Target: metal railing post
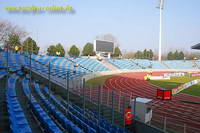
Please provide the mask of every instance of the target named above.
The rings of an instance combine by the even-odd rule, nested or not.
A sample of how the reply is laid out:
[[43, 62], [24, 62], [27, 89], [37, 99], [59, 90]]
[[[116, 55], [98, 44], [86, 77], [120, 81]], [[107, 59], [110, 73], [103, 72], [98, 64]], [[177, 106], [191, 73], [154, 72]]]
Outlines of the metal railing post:
[[6, 80], [7, 78], [6, 91], [7, 91], [8, 86], [9, 72], [9, 58], [8, 60], [9, 56], [8, 47], [8, 43], [6, 43], [7, 50], [6, 53], [6, 58], [7, 62], [6, 60], [7, 65], [6, 63], [7, 67], [7, 73]]
[[120, 101], [121, 95], [121, 91], [120, 91], [119, 95], [118, 108], [119, 113], [120, 112], [121, 100]]
[[137, 100], [136, 102], [137, 98], [135, 96], [134, 101], [134, 115], [133, 113], [134, 117], [134, 121], [136, 118], [136, 104]]
[[31, 97], [32, 89], [31, 85], [32, 79], [32, 58], [31, 60], [33, 51], [32, 45], [31, 47], [30, 58], [30, 67], [29, 70], [30, 68], [29, 73], [30, 78], [29, 76], [30, 80], [29, 87], [30, 85], [29, 89], [30, 87], [30, 97], [29, 98], [31, 102]]
[[85, 102], [85, 78], [83, 78], [83, 115], [85, 115], [85, 105], [86, 107]]
[[67, 105], [68, 103], [67, 107], [67, 111], [69, 111], [69, 71], [67, 71]]
[[124, 118], [125, 114], [125, 111], [124, 113], [125, 109], [125, 96], [123, 96], [123, 111], [122, 109], [123, 113], [122, 111], [123, 115], [123, 128], [125, 128], [125, 116]]
[[109, 89], [107, 89], [107, 105], [109, 108]]
[[112, 91], [112, 118], [111, 123], [114, 124], [114, 91]]
[[50, 76], [51, 71], [50, 68], [51, 70], [50, 66], [51, 68], [50, 62], [49, 60], [48, 69], [48, 89], [49, 87], [48, 92], [49, 93], [48, 96], [49, 102], [50, 100], [50, 94], [51, 88], [51, 84], [50, 79], [51, 81]]
[[168, 118], [164, 117], [164, 132], [166, 132], [166, 129], [167, 119]]
[[186, 124], [184, 122], [184, 133], [186, 133]]
[[103, 88], [104, 87], [100, 86], [100, 104], [102, 104], [102, 97], [103, 93], [102, 95], [103, 91]]
[[89, 88], [90, 102], [92, 101], [92, 97], [91, 86]]
[[[101, 98], [101, 93], [100, 95], [101, 89], [99, 85], [98, 90], [98, 117], [100, 121], [100, 108], [101, 102], [100, 104]], [[99, 122], [99, 124], [100, 124], [100, 123]]]

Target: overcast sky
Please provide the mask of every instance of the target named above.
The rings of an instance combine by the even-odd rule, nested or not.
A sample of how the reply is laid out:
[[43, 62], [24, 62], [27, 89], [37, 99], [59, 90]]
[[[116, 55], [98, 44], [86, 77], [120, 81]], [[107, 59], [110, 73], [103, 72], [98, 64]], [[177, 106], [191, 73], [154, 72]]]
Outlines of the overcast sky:
[[[7, 20], [22, 27], [28, 31], [30, 36], [35, 40], [41, 48], [41, 50], [45, 50], [50, 45], [59, 43], [63, 44], [66, 49], [75, 44], [82, 48], [85, 43], [93, 41], [97, 35], [106, 34], [112, 34], [120, 41], [120, 47], [122, 50], [131, 51], [142, 50], [145, 48], [156, 50], [158, 49], [159, 14], [159, 10], [155, 8], [158, 4], [158, 0], [0, 0], [0, 19]], [[181, 49], [190, 50], [190, 46], [200, 42], [200, 0], [165, 0], [165, 5], [163, 15], [163, 51], [175, 49]], [[35, 15], [27, 14], [12, 14], [2, 9], [6, 6], [26, 6], [30, 5], [41, 6], [46, 6], [53, 5], [64, 6], [68, 4], [72, 5], [76, 11], [76, 14], [72, 15], [66, 14], [47, 14], [49, 13]]]

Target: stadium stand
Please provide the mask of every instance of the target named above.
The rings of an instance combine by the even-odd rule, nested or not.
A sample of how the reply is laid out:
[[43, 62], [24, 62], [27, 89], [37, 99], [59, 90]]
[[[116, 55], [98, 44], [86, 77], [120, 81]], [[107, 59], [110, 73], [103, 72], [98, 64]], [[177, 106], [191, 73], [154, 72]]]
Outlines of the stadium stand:
[[15, 84], [18, 78], [16, 75], [12, 75], [8, 80], [7, 95], [6, 93], [7, 97], [7, 104], [8, 102], [7, 106], [9, 114], [10, 123], [10, 127], [13, 133], [22, 133], [20, 132], [28, 133], [32, 133], [31, 129], [24, 114], [20, 104], [19, 105], [19, 101], [18, 101], [16, 92], [15, 88]]
[[53, 133], [62, 133], [62, 132], [59, 128], [51, 118], [38, 103], [38, 102], [32, 94], [29, 93], [31, 93], [29, 87], [29, 81], [26, 79], [25, 78], [22, 82], [23, 86], [23, 90], [26, 96], [29, 100], [31, 107], [31, 108], [36, 116], [40, 122], [43, 127], [44, 125], [44, 129], [48, 132]]
[[[76, 121], [73, 120], [77, 120], [77, 118], [79, 118], [78, 123], [79, 121], [83, 121], [84, 122], [92, 128], [96, 130], [96, 132], [101, 133], [109, 133], [107, 132], [116, 133], [128, 133], [128, 131], [124, 131], [123, 129], [119, 128], [115, 127], [117, 126], [112, 125], [101, 116], [99, 116], [95, 113], [89, 110], [88, 110], [85, 112], [81, 108], [71, 103], [69, 103], [69, 104], [64, 101], [59, 101], [54, 95], [50, 94], [50, 97], [53, 102], [65, 111], [67, 106], [69, 105], [70, 114], [68, 111], [68, 113], [70, 120], [74, 121], [76, 123], [78, 122]], [[48, 91], [49, 92], [47, 87], [45, 87], [44, 90], [45, 94], [48, 95], [49, 95]], [[85, 116], [83, 115], [83, 111], [85, 114]], [[79, 124], [77, 125], [81, 125], [83, 124]]]
[[194, 64], [193, 61], [185, 60], [174, 60], [162, 61], [162, 62], [143, 59], [107, 59], [107, 61], [120, 69], [128, 69], [132, 70], [139, 69], [198, 69], [198, 67], [199, 61], [196, 61], [197, 65]]
[[[70, 78], [72, 79], [94, 72], [109, 71], [111, 70], [94, 59], [84, 58], [68, 58], [48, 56], [31, 55], [11, 52], [8, 52], [8, 57], [6, 52], [0, 52], [0, 79], [7, 79], [3, 77], [7, 75], [6, 67], [7, 69], [7, 60], [8, 58], [9, 75], [8, 84], [6, 92], [6, 99], [10, 124], [10, 128], [12, 132], [17, 133], [22, 132], [29, 133], [33, 132], [32, 126], [29, 122], [22, 104], [19, 99], [23, 99], [16, 92], [15, 85], [17, 81], [23, 79], [21, 83], [23, 88], [22, 91], [28, 101], [30, 108], [33, 113], [28, 115], [32, 115], [36, 118], [44, 132], [57, 133], [67, 132], [74, 133], [128, 133], [128, 131], [118, 127], [106, 119], [101, 115], [88, 109], [84, 109], [76, 105], [70, 101], [69, 103], [62, 97], [60, 97], [49, 91], [48, 87], [44, 87], [40, 83], [36, 81], [32, 84], [29, 79], [24, 77], [24, 73], [20, 71], [24, 66], [28, 71], [31, 65], [32, 71], [38, 72], [44, 75], [48, 75], [49, 71], [49, 61], [50, 63], [50, 69], [51, 75], [65, 80], [68, 72]], [[193, 98], [183, 95], [173, 97], [175, 101], [165, 102], [153, 100], [158, 104], [150, 103], [152, 107], [156, 108], [156, 113], [165, 116], [168, 112], [174, 117], [174, 121], [184, 124], [184, 123], [196, 129], [199, 125], [196, 121], [200, 122], [199, 117], [198, 105], [190, 105], [186, 103], [181, 103], [178, 101]], [[116, 76], [105, 81], [103, 88], [107, 90], [111, 88], [122, 93], [130, 94], [130, 98], [135, 97], [144, 97], [154, 99], [156, 91], [158, 87], [150, 84], [146, 81], [144, 81], [142, 75], [140, 80], [136, 77], [138, 76], [134, 74], [134, 78], [127, 75]], [[162, 61], [162, 62], [139, 59], [106, 59], [106, 61], [120, 69], [127, 69], [131, 70], [144, 69], [188, 69], [197, 70], [200, 64], [199, 60], [194, 61], [185, 60]], [[102, 99], [102, 103], [107, 102], [109, 107], [111, 100], [105, 97], [110, 93], [103, 93]], [[157, 122], [161, 120], [157, 116], [153, 116], [153, 122]], [[115, 97], [115, 103], [120, 105], [119, 97]], [[93, 95], [92, 97], [97, 101], [97, 95]], [[189, 113], [182, 117], [180, 116], [185, 112]], [[92, 88], [93, 90], [98, 92], [98, 88]], [[33, 92], [30, 90], [34, 86]], [[127, 103], [131, 100], [128, 98]], [[159, 107], [163, 104], [163, 108]], [[120, 110], [118, 107], [116, 111]], [[188, 130], [188, 132], [193, 130]], [[190, 114], [194, 113], [194, 115]]]
[[121, 69], [139, 69], [141, 68], [130, 60], [126, 59], [107, 59], [108, 62]]
[[[32, 55], [31, 58], [32, 59], [31, 64], [31, 68], [36, 71], [40, 73], [48, 75], [47, 74], [49, 73], [48, 64], [50, 61], [51, 63], [51, 75], [52, 75], [59, 78], [65, 79], [68, 72], [69, 72], [69, 77], [72, 78], [76, 78], [81, 76], [82, 75], [86, 74], [86, 71], [80, 67], [74, 67], [74, 64], [68, 61], [63, 58], [59, 57], [41, 56]], [[23, 55], [16, 53], [9, 52], [8, 59], [8, 61], [9, 71], [14, 72], [20, 70], [22, 66], [29, 68], [30, 66], [30, 55]], [[2, 59], [0, 63], [1, 63], [1, 67], [6, 68], [7, 64], [6, 62], [7, 60], [7, 56], [6, 54], [2, 52], [1, 55], [2, 55]], [[2, 76], [4, 72], [2, 70]]]
[[7, 75], [7, 72], [4, 70], [0, 70], [0, 79]]
[[167, 69], [167, 68], [162, 62], [156, 61], [151, 61], [152, 66], [150, 67], [153, 69]]
[[34, 55], [33, 57], [34, 61], [38, 62], [39, 64], [46, 65], [46, 70], [45, 68], [43, 72], [48, 72], [47, 64], [50, 62], [51, 62], [51, 67], [53, 68], [52, 70], [52, 74], [53, 76], [57, 76], [62, 78], [66, 77], [66, 75], [67, 71], [66, 70], [70, 71], [75, 72], [77, 72], [69, 76], [72, 78], [78, 77], [86, 73], [88, 71], [86, 71], [80, 67], [78, 66], [75, 67], [75, 66], [76, 65], [62, 57], [43, 56], [38, 56]]
[[[78, 133], [81, 133], [84, 132], [73, 123], [63, 115], [64, 114], [60, 112], [54, 105], [50, 103], [47, 99], [42, 93], [40, 89], [39, 84], [35, 83], [34, 82], [35, 89], [38, 94], [40, 97], [42, 101], [42, 102], [45, 106], [51, 113], [64, 127], [67, 131]], [[87, 129], [83, 131], [87, 132], [86, 131], [89, 133], [94, 133], [96, 132], [92, 129], [87, 128]], [[85, 128], [87, 127], [86, 125]]]
[[141, 67], [139, 68], [145, 69], [146, 68], [150, 68], [151, 66], [151, 62], [149, 60], [141, 59], [131, 59], [132, 62], [139, 66]]
[[99, 63], [97, 60], [88, 58], [68, 58], [71, 60], [74, 62], [75, 62], [84, 67], [92, 71], [93, 72], [107, 71], [111, 70], [110, 69]]
[[198, 67], [192, 64], [192, 61], [184, 60], [175, 60], [171, 61], [162, 61], [172, 69], [198, 69]]

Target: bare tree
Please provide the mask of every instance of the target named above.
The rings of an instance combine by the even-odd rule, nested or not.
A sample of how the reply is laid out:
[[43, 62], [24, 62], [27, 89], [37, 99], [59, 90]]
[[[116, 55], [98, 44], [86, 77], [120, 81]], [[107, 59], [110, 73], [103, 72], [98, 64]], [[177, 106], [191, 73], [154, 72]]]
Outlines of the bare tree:
[[8, 40], [9, 36], [10, 35], [14, 34], [18, 36], [19, 36], [20, 40], [24, 38], [26, 36], [27, 36], [28, 33], [22, 28], [16, 25], [10, 23], [10, 22], [2, 20], [0, 20], [0, 43], [4, 43], [3, 44]]

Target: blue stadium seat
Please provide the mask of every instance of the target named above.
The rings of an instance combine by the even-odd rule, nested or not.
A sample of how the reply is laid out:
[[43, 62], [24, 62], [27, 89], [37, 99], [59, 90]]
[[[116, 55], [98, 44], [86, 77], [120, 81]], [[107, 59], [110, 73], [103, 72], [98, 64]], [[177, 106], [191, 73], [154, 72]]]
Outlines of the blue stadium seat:
[[7, 106], [9, 115], [10, 125], [11, 123], [10, 127], [13, 133], [32, 133], [31, 129], [25, 116], [17, 98], [15, 87], [16, 82], [18, 78], [17, 76], [13, 75], [8, 80], [8, 87], [6, 95], [7, 101]]
[[30, 80], [24, 79], [22, 82], [24, 92], [29, 100], [29, 101], [31, 105], [31, 107], [34, 113], [44, 127], [47, 132], [54, 133], [62, 133], [62, 132], [54, 122], [43, 109], [37, 102], [35, 98], [31, 95], [31, 100], [29, 96], [30, 96], [29, 81]]
[[36, 92], [38, 93], [41, 98], [43, 103], [51, 113], [53, 115], [59, 120], [57, 121], [60, 121], [65, 128], [70, 132], [72, 132], [72, 130], [76, 133], [82, 133], [82, 130], [75, 125], [62, 114], [54, 105], [50, 103], [42, 93], [40, 89], [39, 84], [35, 82], [34, 84]]

